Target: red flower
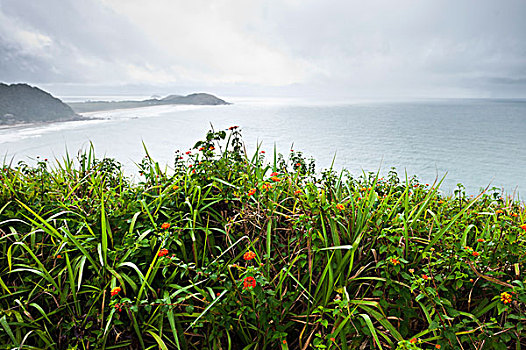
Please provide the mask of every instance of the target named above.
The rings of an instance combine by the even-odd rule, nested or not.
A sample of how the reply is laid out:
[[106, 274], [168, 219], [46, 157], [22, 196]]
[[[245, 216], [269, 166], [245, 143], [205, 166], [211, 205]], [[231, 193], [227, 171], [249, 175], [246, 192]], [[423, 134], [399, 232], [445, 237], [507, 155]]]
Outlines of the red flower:
[[216, 148], [214, 146], [210, 146], [209, 149], [209, 150], [213, 150]]
[[280, 180], [281, 179], [276, 176], [272, 176], [274, 177], [271, 177], [271, 180], [275, 182], [279, 182]]
[[524, 224], [519, 227], [526, 231], [526, 224]]
[[331, 336], [330, 341], [335, 342], [335, 338], [333, 336], [332, 338]]
[[254, 288], [256, 285], [256, 281], [254, 277], [250, 276], [249, 276], [245, 278], [244, 279], [243, 284], [245, 289], [247, 289], [251, 287]]
[[204, 147], [200, 147], [199, 150], [200, 151], [204, 151]]
[[118, 294], [121, 290], [121, 288], [120, 287], [116, 287], [112, 289], [111, 292], [110, 291], [112, 297]]
[[256, 188], [253, 188], [248, 191], [248, 196], [254, 195], [256, 192]]
[[265, 154], [265, 151], [260, 151], [261, 154]]
[[416, 338], [412, 338], [410, 341], [410, 343], [415, 344], [417, 343], [417, 339]]
[[301, 166], [301, 163], [296, 163], [296, 166], [299, 167]]
[[293, 193], [295, 194], [299, 194], [303, 192], [300, 190], [297, 190]]
[[345, 209], [345, 208], [344, 204], [337, 204], [336, 207], [339, 211], [341, 211]]
[[191, 151], [188, 151], [184, 153], [187, 155], [191, 154]]
[[253, 259], [257, 256], [256, 255], [255, 253], [251, 251], [247, 251], [244, 255], [244, 257], [243, 255], [244, 260], [248, 261]]
[[477, 239], [477, 242], [484, 242], [485, 240], [481, 238]]
[[474, 251], [473, 251], [472, 255], [476, 257], [480, 255], [478, 252]]
[[158, 254], [159, 257], [162, 257], [168, 254], [168, 250], [164, 248], [160, 250]]
[[161, 225], [161, 229], [166, 229], [170, 228], [170, 223], [164, 223]]
[[424, 280], [427, 280], [431, 278], [429, 277], [425, 274], [423, 274], [422, 277]]
[[276, 176], [279, 174], [277, 172], [273, 172], [269, 175], [272, 177]]

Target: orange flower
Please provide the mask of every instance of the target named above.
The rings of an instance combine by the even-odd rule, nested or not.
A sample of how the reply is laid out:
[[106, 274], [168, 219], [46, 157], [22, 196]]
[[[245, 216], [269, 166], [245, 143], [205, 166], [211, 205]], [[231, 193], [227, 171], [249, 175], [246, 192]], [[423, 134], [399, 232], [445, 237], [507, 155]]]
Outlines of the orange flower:
[[345, 208], [344, 204], [340, 204], [342, 203], [338, 204], [337, 203], [336, 207], [339, 211], [343, 211]]
[[416, 338], [412, 338], [410, 341], [410, 343], [415, 344], [417, 343], [417, 339]]
[[272, 177], [276, 176], [279, 174], [277, 172], [273, 172], [269, 175]]
[[187, 155], [191, 154], [191, 151], [188, 151], [184, 153]]
[[199, 150], [200, 151], [204, 151], [204, 147], [200, 147]]
[[423, 274], [422, 277], [424, 280], [427, 280], [431, 278], [425, 274]]
[[332, 338], [331, 336], [330, 341], [335, 342], [335, 338], [333, 336]]
[[59, 253], [56, 257], [57, 259], [61, 259], [62, 257]]
[[252, 188], [254, 189], [250, 189], [248, 192], [248, 196], [254, 195], [256, 192], [256, 188]]
[[302, 191], [301, 190], [297, 190], [293, 193], [297, 195], [298, 194], [302, 193]]
[[248, 261], [253, 259], [257, 256], [256, 255], [255, 253], [251, 251], [247, 251], [243, 256], [244, 260]]
[[526, 231], [526, 224], [524, 224], [519, 227]]
[[441, 349], [441, 345], [437, 344], [435, 346], [436, 349]]
[[116, 287], [112, 289], [111, 292], [110, 291], [112, 297], [118, 294], [121, 290], [121, 288], [120, 287]]
[[287, 344], [287, 341], [285, 340], [283, 340], [283, 344]]
[[279, 182], [280, 180], [281, 179], [276, 176], [272, 176], [274, 177], [271, 177], [271, 180], [275, 182]]
[[516, 213], [512, 213], [511, 215], [512, 217], [516, 217], [519, 215]]
[[499, 210], [501, 209], [498, 210], [494, 213], [499, 214], [503, 213], [503, 210]]
[[390, 262], [394, 265], [396, 266], [396, 265], [400, 264], [400, 261], [398, 259], [394, 258], [390, 258]]
[[478, 252], [474, 251], [473, 250], [472, 255], [476, 257], [480, 255]]
[[162, 257], [168, 254], [168, 250], [164, 248], [160, 250], [158, 254], [159, 257]]
[[164, 223], [161, 225], [161, 229], [166, 229], [170, 228], [170, 223]]
[[502, 292], [504, 293], [501, 293], [501, 301], [505, 304], [511, 303], [512, 299], [512, 295], [506, 292]]
[[213, 150], [216, 148], [214, 146], [210, 146], [209, 149], [209, 150]]
[[301, 163], [296, 163], [296, 166], [299, 167], [301, 166]]
[[179, 189], [179, 186], [175, 185], [176, 186], [173, 186], [174, 191], [175, 190]]
[[256, 281], [254, 277], [250, 276], [244, 278], [243, 284], [245, 289], [252, 288], [254, 288], [256, 285]]
[[481, 238], [477, 239], [477, 242], [484, 242], [485, 240]]
[[264, 183], [262, 186], [263, 189], [267, 191], [272, 188], [272, 185], [269, 183]]

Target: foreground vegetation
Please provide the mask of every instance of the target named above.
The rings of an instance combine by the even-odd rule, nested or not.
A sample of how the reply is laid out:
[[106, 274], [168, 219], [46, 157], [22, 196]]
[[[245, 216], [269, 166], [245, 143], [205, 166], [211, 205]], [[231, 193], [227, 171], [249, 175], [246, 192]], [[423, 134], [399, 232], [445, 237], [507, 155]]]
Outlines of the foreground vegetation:
[[291, 150], [286, 158], [276, 153], [269, 157], [261, 149], [249, 158], [245, 153], [237, 126], [225, 131], [211, 132], [189, 152], [177, 152], [174, 167], [168, 173], [147, 155], [139, 164], [140, 182], [127, 179], [114, 159], [97, 159], [91, 150], [52, 166], [44, 159], [35, 166], [6, 164], [0, 172], [0, 344], [6, 349], [135, 349], [139, 348], [192, 349], [519, 349], [526, 344], [526, 295], [524, 287], [526, 212], [517, 199], [503, 197], [496, 189], [469, 198], [460, 185], [452, 196], [442, 196], [438, 190], [441, 181], [430, 185], [390, 172], [386, 179], [370, 173], [355, 177], [346, 172], [314, 172], [314, 162]]

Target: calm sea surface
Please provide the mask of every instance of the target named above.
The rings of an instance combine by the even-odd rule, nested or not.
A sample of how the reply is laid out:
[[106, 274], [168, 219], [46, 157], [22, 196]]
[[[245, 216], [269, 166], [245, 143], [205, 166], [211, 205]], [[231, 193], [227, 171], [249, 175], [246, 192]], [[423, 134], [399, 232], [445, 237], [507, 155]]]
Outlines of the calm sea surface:
[[273, 147], [286, 154], [291, 148], [317, 160], [318, 168], [329, 167], [335, 155], [335, 168], [346, 168], [358, 176], [362, 170], [386, 173], [394, 166], [401, 173], [415, 174], [424, 182], [431, 182], [447, 173], [442, 189], [450, 193], [460, 181], [471, 194], [488, 185], [504, 188], [507, 193], [526, 190], [526, 101], [452, 100], [386, 103], [370, 102], [324, 105], [308, 105], [292, 102], [235, 100], [235, 104], [227, 106], [161, 106], [130, 110], [111, 111], [90, 114], [107, 120], [58, 123], [49, 125], [0, 129], [0, 155], [7, 160], [24, 160], [30, 162], [38, 156], [42, 158], [61, 158], [65, 153], [76, 154], [79, 149], [87, 148], [92, 141], [98, 156], [114, 157], [123, 163], [130, 174], [134, 172], [134, 163], [144, 157], [143, 140], [153, 158], [164, 164], [172, 164], [175, 149], [186, 150], [203, 137], [212, 123], [216, 131], [234, 125], [241, 126], [247, 148], [251, 152], [259, 141], [268, 155], [272, 154]]

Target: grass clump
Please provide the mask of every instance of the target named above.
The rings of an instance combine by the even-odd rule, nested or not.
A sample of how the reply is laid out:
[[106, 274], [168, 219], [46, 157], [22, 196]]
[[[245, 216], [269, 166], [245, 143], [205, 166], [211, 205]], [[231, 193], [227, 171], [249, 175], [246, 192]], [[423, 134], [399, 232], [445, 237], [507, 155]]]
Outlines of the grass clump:
[[470, 199], [459, 186], [454, 195], [444, 196], [438, 192], [440, 182], [431, 185], [419, 183], [415, 177], [402, 179], [392, 170], [385, 179], [369, 172], [356, 178], [347, 172], [315, 172], [314, 162], [291, 150], [287, 158], [275, 152], [270, 161], [259, 148], [252, 157], [246, 156], [238, 127], [226, 131], [210, 132], [188, 152], [176, 154], [174, 166], [168, 173], [148, 155], [138, 164], [140, 181], [133, 181], [123, 175], [120, 164], [112, 159], [97, 159], [90, 148], [75, 160], [67, 157], [52, 167], [46, 159], [34, 166], [5, 164], [0, 172], [0, 343], [4, 349], [131, 349], [142, 348], [181, 349], [504, 349], [524, 346], [526, 318], [524, 279], [526, 213], [517, 199], [503, 197], [495, 188]]

